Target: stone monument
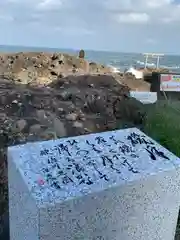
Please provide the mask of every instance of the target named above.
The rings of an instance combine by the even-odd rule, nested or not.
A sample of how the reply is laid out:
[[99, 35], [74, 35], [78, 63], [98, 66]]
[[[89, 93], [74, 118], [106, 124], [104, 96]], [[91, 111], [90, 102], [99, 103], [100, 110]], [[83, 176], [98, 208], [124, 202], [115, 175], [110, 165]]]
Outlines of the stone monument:
[[157, 93], [155, 92], [144, 92], [134, 91], [130, 91], [130, 96], [136, 99], [144, 104], [152, 104], [157, 102]]
[[79, 52], [79, 58], [80, 58], [84, 59], [85, 57], [85, 52], [82, 48]]
[[136, 128], [126, 129], [82, 136], [32, 143], [10, 147], [8, 151], [9, 202], [10, 222], [10, 240], [110, 240], [173, 240], [174, 238], [179, 206], [180, 160], [167, 150]]

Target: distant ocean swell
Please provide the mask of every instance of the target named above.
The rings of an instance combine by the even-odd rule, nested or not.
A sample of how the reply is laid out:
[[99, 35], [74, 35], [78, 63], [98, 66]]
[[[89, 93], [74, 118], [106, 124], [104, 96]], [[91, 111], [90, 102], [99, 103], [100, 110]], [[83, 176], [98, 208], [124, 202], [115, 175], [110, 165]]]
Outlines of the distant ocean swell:
[[[139, 60], [133, 61], [121, 62], [123, 61], [115, 61], [111, 60], [109, 65], [112, 66], [118, 70], [123, 71], [131, 66], [132, 66], [136, 68], [140, 68], [145, 66], [145, 62]], [[180, 72], [180, 65], [168, 65], [170, 66], [161, 64], [160, 63], [159, 67], [162, 68], [168, 69], [173, 72]], [[147, 62], [147, 67], [154, 68], [156, 67], [156, 63]]]
[[[85, 51], [86, 55], [86, 59], [90, 61], [93, 61], [98, 62], [102, 64], [109, 65], [113, 67], [117, 70], [123, 71], [128, 68], [132, 66], [135, 67], [143, 67], [145, 64], [145, 60], [143, 55], [138, 53], [127, 53], [115, 52], [95, 51], [87, 50]], [[75, 55], [78, 54], [79, 50], [67, 49], [56, 48], [34, 47], [14, 46], [0, 45], [0, 52], [24, 52], [22, 51], [35, 52], [43, 51], [46, 52], [64, 52]], [[174, 55], [165, 55], [160, 59], [160, 63], [159, 67], [166, 68], [173, 72], [180, 72], [180, 56]], [[156, 60], [154, 59], [150, 59], [148, 60], [149, 66], [154, 67], [156, 64]]]

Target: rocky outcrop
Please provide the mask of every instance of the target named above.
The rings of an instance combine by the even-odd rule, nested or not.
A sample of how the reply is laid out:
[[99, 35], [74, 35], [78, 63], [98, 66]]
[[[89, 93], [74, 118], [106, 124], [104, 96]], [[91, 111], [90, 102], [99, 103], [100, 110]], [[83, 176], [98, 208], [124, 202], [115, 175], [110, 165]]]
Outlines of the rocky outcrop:
[[147, 82], [137, 79], [131, 74], [115, 73], [111, 67], [105, 66], [99, 63], [93, 62], [89, 62], [84, 58], [85, 54], [84, 50], [79, 51], [79, 56], [74, 56], [64, 53], [25, 52], [14, 53], [10, 54], [0, 54], [0, 78], [4, 78], [17, 84], [21, 83], [22, 84], [34, 86], [40, 85], [44, 85], [46, 86], [52, 83], [69, 76], [87, 75], [96, 75], [100, 74], [107, 75], [112, 75], [118, 82], [126, 85], [133, 90], [145, 91], [149, 91], [150, 87]]
[[146, 74], [156, 72], [164, 73], [168, 73], [170, 71], [168, 69], [164, 68], [156, 68], [158, 69], [154, 68], [147, 68], [149, 67], [140, 69], [138, 69], [144, 72], [145, 74], [148, 73]]
[[62, 53], [48, 53], [38, 52], [40, 53], [32, 52], [27, 53], [19, 52], [21, 53], [6, 54], [0, 55], [0, 77], [12, 80], [18, 83], [28, 84], [32, 85], [39, 84], [48, 84], [57, 79], [63, 76], [67, 76], [73, 74], [96, 73], [94, 72], [103, 73], [110, 73], [110, 68], [95, 63], [91, 64], [82, 57], [83, 53], [80, 54], [81, 58]]

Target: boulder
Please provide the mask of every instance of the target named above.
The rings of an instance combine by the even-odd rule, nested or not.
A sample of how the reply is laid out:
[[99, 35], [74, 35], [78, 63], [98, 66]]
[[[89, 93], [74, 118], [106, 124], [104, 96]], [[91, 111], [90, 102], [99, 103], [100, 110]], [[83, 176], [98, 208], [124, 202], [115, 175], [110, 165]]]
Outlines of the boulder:
[[113, 105], [113, 112], [117, 120], [118, 119], [124, 123], [130, 123], [135, 126], [140, 126], [142, 125], [144, 121], [146, 116], [146, 112], [144, 104], [133, 98], [127, 96], [127, 97], [124, 98], [120, 100], [121, 99], [116, 99], [116, 100]]

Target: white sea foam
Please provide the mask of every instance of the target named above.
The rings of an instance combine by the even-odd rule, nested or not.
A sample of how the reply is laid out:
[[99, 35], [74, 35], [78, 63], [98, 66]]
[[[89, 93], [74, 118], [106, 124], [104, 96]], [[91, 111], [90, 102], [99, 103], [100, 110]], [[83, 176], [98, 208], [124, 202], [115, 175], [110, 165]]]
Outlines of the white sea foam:
[[136, 79], [142, 79], [143, 77], [143, 72], [135, 69], [136, 68], [130, 67], [126, 72], [126, 73], [130, 73], [135, 76]]
[[112, 73], [120, 73], [120, 70], [118, 68], [111, 65], [108, 65], [109, 68], [110, 66]]
[[153, 67], [157, 66], [153, 63], [147, 63], [137, 60], [136, 63], [140, 65], [145, 66], [146, 65], [148, 67]]
[[[175, 69], [173, 70], [178, 69], [180, 68], [180, 66], [178, 65], [169, 65], [171, 66], [167, 65], [161, 65], [160, 63], [159, 67], [162, 68], [168, 69], [170, 70], [173, 69], [171, 70]], [[145, 66], [145, 62], [138, 60], [136, 60], [136, 64], [140, 66]], [[152, 68], [156, 67], [156, 64], [154, 63], [146, 63], [147, 68], [148, 67], [152, 67]]]

